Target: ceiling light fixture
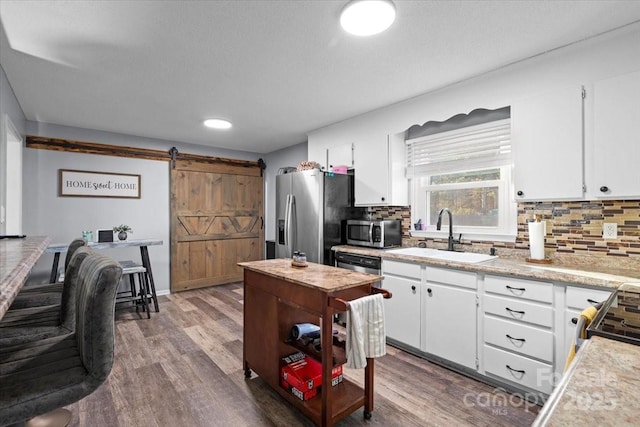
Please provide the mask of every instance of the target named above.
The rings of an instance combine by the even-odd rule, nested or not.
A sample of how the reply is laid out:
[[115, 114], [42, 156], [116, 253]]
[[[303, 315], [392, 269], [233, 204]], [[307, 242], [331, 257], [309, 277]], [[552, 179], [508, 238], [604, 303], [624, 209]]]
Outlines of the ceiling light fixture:
[[204, 121], [204, 125], [210, 128], [219, 129], [228, 129], [232, 127], [232, 125], [230, 121], [222, 119], [208, 119]]
[[395, 7], [391, 0], [353, 0], [346, 5], [341, 13], [340, 22], [343, 29], [351, 34], [359, 36], [370, 36], [384, 31], [391, 26], [395, 19], [396, 14]]

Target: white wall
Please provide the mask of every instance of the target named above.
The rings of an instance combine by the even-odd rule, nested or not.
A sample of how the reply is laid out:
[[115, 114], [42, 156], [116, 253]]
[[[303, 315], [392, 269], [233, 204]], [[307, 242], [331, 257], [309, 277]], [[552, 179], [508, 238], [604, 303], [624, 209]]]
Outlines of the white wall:
[[265, 171], [265, 188], [264, 192], [265, 202], [265, 240], [275, 240], [276, 217], [275, 216], [275, 202], [276, 198], [275, 185], [277, 173], [279, 168], [290, 166], [295, 167], [302, 161], [307, 160], [307, 143], [305, 142], [267, 154], [264, 159], [266, 163], [267, 167]]
[[[168, 163], [164, 161], [153, 161], [36, 149], [26, 149], [24, 163], [28, 183], [25, 187], [24, 208], [25, 233], [29, 235], [45, 235], [50, 237], [53, 243], [66, 243], [82, 235], [83, 230], [107, 229], [123, 223], [134, 229], [129, 238], [134, 239], [154, 238], [163, 240], [164, 246], [150, 246], [148, 250], [158, 293], [168, 293], [170, 285], [169, 260], [169, 188]], [[58, 169], [68, 169], [135, 174], [141, 174], [141, 199], [67, 197], [59, 197], [58, 192]], [[53, 254], [44, 254], [32, 273], [31, 281], [46, 282], [53, 258]], [[138, 247], [104, 251], [108, 255], [118, 260], [141, 260]]]
[[422, 124], [431, 120], [442, 121], [460, 113], [467, 113], [477, 108], [493, 109], [510, 105], [516, 99], [577, 84], [589, 85], [594, 81], [631, 72], [640, 69], [640, 22], [622, 29], [570, 46], [556, 50], [452, 86], [346, 120], [309, 133], [308, 154], [309, 159], [322, 158], [325, 148], [365, 140], [372, 135], [393, 134], [404, 131], [414, 124]]
[[[122, 223], [128, 224], [134, 231], [130, 239], [153, 238], [163, 240], [164, 245], [148, 247], [158, 293], [168, 293], [170, 288], [170, 163], [166, 161], [157, 161], [26, 148], [24, 155], [24, 207], [23, 230], [26, 235], [48, 235], [54, 243], [69, 243], [73, 238], [80, 237], [83, 230], [95, 230], [99, 228], [109, 228]], [[157, 140], [93, 130], [33, 122], [27, 122], [27, 134], [57, 138], [165, 150], [175, 145], [181, 152], [247, 160], [257, 160], [258, 154], [188, 144], [170, 141]], [[69, 197], [58, 197], [58, 169], [68, 169], [137, 174], [141, 174], [141, 199], [120, 199]], [[30, 282], [47, 282], [53, 258], [51, 254], [45, 254], [33, 270]], [[131, 259], [140, 260], [139, 248], [126, 248], [116, 250], [109, 250], [109, 255], [118, 260]]]

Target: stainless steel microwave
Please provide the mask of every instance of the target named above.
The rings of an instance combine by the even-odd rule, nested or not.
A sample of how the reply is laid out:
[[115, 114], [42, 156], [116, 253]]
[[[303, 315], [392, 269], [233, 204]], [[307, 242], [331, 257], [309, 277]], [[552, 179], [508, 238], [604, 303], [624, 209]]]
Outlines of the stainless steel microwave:
[[384, 248], [401, 245], [402, 241], [401, 220], [347, 220], [346, 231], [346, 244], [379, 248]]

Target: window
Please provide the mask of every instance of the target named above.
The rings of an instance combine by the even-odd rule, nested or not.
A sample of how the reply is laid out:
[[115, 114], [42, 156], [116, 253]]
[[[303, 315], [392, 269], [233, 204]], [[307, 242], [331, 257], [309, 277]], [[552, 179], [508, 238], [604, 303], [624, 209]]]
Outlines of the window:
[[448, 234], [448, 216], [442, 219], [443, 229], [438, 232], [435, 227], [439, 211], [446, 207], [452, 212], [454, 233], [462, 233], [467, 240], [514, 240], [516, 233], [517, 204], [511, 200], [511, 168], [510, 119], [504, 119], [407, 140], [407, 174], [411, 183], [412, 222], [426, 224], [426, 230], [415, 230], [412, 234], [427, 237], [442, 237]]

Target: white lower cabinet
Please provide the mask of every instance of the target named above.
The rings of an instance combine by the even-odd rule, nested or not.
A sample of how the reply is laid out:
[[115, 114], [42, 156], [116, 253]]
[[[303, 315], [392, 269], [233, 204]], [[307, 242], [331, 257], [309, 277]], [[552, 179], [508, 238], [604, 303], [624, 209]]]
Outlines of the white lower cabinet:
[[471, 369], [477, 369], [477, 274], [472, 272], [426, 266], [424, 275], [425, 279], [422, 296], [424, 302], [423, 306], [422, 351]]
[[531, 389], [539, 391], [546, 394], [550, 394], [553, 388], [554, 374], [552, 365], [524, 356], [485, 344], [484, 349], [484, 359], [485, 372], [521, 386]]
[[415, 348], [420, 349], [421, 329], [421, 290], [420, 265], [391, 261], [383, 261], [383, 274], [385, 278], [383, 282], [384, 288], [391, 292], [393, 297], [385, 300], [385, 328], [387, 337]]
[[547, 394], [551, 393], [554, 377], [554, 334], [553, 330], [554, 320], [553, 293], [554, 287], [553, 283], [498, 276], [486, 275], [484, 279], [483, 312], [483, 362], [485, 374], [495, 376], [514, 384]]
[[440, 284], [432, 283], [427, 279], [426, 290], [423, 294], [425, 312], [423, 330], [423, 351], [472, 369], [476, 370], [477, 348], [477, 330], [476, 290], [464, 289]]
[[549, 363], [553, 363], [553, 350], [554, 334], [549, 330], [544, 330], [516, 322], [490, 317], [485, 317], [484, 322], [484, 337], [485, 343], [527, 356], [533, 357]]
[[575, 335], [575, 326], [570, 320], [591, 304], [605, 301], [611, 293], [610, 289], [540, 281], [519, 277], [503, 276], [432, 266], [418, 263], [383, 260], [382, 272], [385, 277], [382, 285], [394, 295], [385, 301], [386, 336], [415, 353], [438, 362], [449, 362], [480, 378], [490, 379], [525, 393], [550, 394], [562, 374], [567, 353]]

